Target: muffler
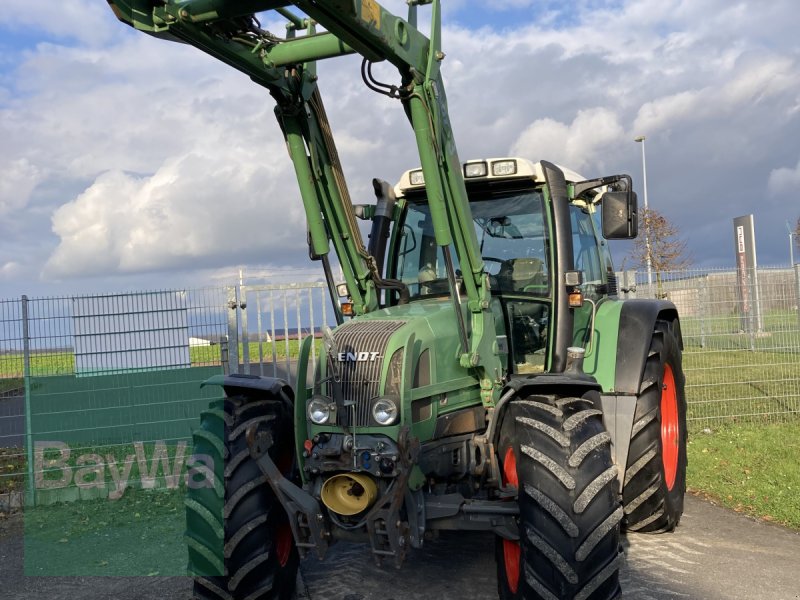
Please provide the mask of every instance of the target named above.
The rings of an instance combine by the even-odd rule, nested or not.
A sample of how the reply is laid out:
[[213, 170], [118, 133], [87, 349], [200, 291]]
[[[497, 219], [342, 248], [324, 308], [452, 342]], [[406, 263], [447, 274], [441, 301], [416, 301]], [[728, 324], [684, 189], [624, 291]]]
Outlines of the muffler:
[[355, 515], [369, 508], [376, 501], [378, 491], [374, 480], [368, 475], [361, 473], [348, 473], [333, 476], [324, 483], [321, 490], [321, 499], [327, 508], [335, 513], [345, 516]]

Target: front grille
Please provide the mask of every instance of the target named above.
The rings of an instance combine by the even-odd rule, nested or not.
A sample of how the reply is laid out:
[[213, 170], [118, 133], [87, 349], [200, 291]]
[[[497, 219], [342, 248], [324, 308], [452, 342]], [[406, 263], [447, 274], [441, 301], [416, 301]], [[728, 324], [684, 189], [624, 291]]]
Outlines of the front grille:
[[385, 350], [390, 338], [406, 322], [377, 320], [357, 322], [340, 327], [334, 331], [334, 338], [339, 354], [377, 353], [374, 360], [348, 361], [339, 362], [343, 400], [355, 402], [355, 426], [362, 427], [371, 425], [370, 401], [380, 393], [380, 378], [382, 367], [386, 358]]

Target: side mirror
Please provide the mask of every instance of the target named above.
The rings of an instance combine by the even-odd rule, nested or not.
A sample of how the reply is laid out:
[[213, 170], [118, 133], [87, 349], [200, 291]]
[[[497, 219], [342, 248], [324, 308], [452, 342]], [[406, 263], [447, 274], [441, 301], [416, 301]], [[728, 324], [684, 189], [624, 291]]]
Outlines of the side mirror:
[[602, 211], [602, 220], [603, 236], [607, 239], [632, 239], [637, 237], [638, 231], [638, 206], [636, 193], [630, 191], [609, 191], [604, 194], [601, 201]]

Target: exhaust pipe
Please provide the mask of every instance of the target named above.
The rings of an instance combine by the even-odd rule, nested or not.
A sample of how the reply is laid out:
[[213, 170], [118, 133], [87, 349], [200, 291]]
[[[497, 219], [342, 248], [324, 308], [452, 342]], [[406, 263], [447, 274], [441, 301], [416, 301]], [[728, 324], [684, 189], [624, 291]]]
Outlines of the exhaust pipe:
[[325, 506], [335, 513], [345, 516], [352, 516], [364, 511], [372, 505], [377, 498], [377, 486], [371, 477], [362, 473], [348, 473], [333, 476], [324, 483], [321, 490], [321, 499]]

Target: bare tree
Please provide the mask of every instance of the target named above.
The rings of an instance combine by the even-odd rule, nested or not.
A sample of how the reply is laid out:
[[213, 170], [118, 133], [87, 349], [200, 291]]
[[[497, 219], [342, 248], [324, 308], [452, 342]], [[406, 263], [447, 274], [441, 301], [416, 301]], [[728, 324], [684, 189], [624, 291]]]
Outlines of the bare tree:
[[800, 217], [798, 217], [795, 227], [794, 234], [794, 239], [795, 243], [797, 246], [798, 250], [800, 250]]
[[686, 242], [679, 237], [679, 230], [662, 214], [658, 210], [640, 208], [639, 217], [639, 233], [634, 242], [630, 257], [636, 267], [647, 268], [647, 258], [649, 252], [651, 268], [656, 274], [660, 296], [662, 288], [662, 273], [685, 269], [691, 265], [692, 261], [686, 246]]

